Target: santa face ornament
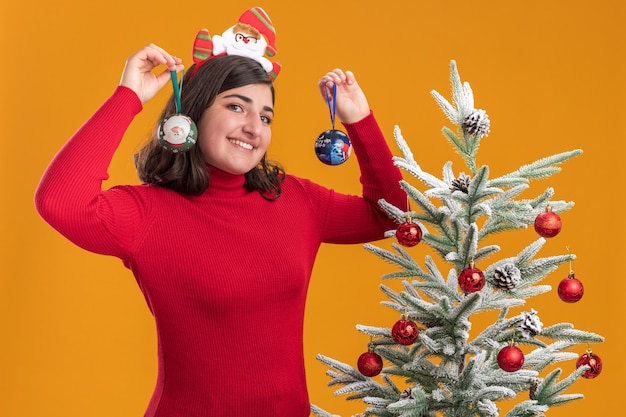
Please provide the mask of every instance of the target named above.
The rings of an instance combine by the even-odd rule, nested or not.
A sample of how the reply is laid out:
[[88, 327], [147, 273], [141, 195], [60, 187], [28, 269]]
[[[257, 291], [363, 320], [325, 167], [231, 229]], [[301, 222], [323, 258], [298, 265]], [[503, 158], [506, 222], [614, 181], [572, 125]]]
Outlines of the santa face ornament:
[[158, 135], [159, 142], [163, 147], [172, 151], [173, 152], [185, 152], [192, 148], [195, 144], [197, 140], [197, 128], [192, 119], [185, 115], [181, 114], [175, 114], [165, 118], [159, 126]]

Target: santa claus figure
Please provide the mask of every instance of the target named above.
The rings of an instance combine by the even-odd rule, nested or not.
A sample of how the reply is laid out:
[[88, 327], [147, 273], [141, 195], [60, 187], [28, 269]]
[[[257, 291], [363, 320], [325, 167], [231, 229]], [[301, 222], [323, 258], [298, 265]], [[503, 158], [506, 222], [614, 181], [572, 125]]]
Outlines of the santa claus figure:
[[253, 7], [242, 14], [236, 24], [225, 31], [220, 35], [214, 35], [212, 39], [207, 29], [200, 30], [194, 43], [194, 61], [198, 63], [221, 54], [246, 56], [259, 62], [268, 73], [272, 79], [276, 78], [281, 68], [280, 64], [271, 61], [266, 57], [273, 57], [276, 52], [276, 32], [268, 16], [261, 7]]

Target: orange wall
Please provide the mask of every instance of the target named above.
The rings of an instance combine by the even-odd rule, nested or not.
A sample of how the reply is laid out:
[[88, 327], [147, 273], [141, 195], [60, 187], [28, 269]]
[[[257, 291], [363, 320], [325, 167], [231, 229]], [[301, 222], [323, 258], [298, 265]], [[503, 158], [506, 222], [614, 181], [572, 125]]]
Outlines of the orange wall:
[[[492, 123], [491, 135], [483, 141], [477, 162], [490, 165], [492, 175], [501, 175], [539, 158], [575, 148], [585, 150], [581, 156], [565, 164], [562, 174], [532, 184], [530, 197], [552, 185], [558, 199], [577, 202], [573, 210], [563, 214], [563, 233], [547, 243], [540, 255], [563, 253], [568, 245], [578, 256], [573, 269], [586, 286], [585, 298], [575, 305], [560, 303], [554, 291], [531, 301], [545, 325], [565, 321], [606, 336], [606, 343], [593, 348], [604, 359], [605, 369], [598, 379], [578, 381], [570, 392], [585, 393], [586, 400], [550, 411], [550, 417], [608, 415], [620, 393], [625, 369], [623, 355], [624, 283], [621, 259], [624, 249], [622, 206], [626, 59], [623, 28], [626, 3], [618, 0], [575, 1], [451, 1], [397, 0], [392, 2], [319, 0], [314, 2], [271, 0], [261, 3], [278, 29], [278, 59], [284, 66], [277, 83], [277, 111], [271, 155], [294, 174], [305, 176], [343, 192], [359, 193], [356, 161], [330, 168], [317, 161], [312, 150], [315, 137], [329, 126], [328, 109], [316, 90], [317, 78], [336, 66], [355, 71], [396, 154], [400, 154], [392, 140], [393, 124], [400, 126], [422, 168], [438, 176], [445, 161], [453, 160], [456, 173], [465, 169], [439, 132], [447, 122], [428, 93], [434, 88], [448, 97], [448, 63], [455, 58], [463, 79], [472, 83], [477, 107], [487, 109]], [[31, 198], [39, 178], [53, 154], [115, 88], [126, 57], [148, 42], [157, 43], [190, 63], [191, 44], [198, 28], [208, 27], [211, 33], [221, 33], [252, 3], [248, 1], [135, 2], [112, 0], [105, 2], [21, 0], [4, 5], [0, 19], [0, 40], [3, 50], [1, 109], [4, 150], [1, 167], [3, 201], [0, 210], [0, 417], [141, 416], [149, 399], [155, 378], [155, 338], [152, 320], [132, 277], [118, 260], [87, 253], [64, 240], [35, 214]], [[379, 276], [394, 269], [360, 247], [323, 246], [311, 285], [306, 321], [306, 361], [312, 402], [346, 417], [363, 409], [334, 396], [326, 384], [325, 368], [313, 358], [319, 352], [354, 364], [368, 339], [354, 330], [355, 323], [390, 327], [398, 317], [380, 305]], [[131, 156], [151, 127], [169, 91], [158, 96], [135, 121], [112, 164], [110, 183], [136, 182]], [[530, 230], [497, 239], [504, 252], [515, 253], [536, 237]], [[545, 280], [554, 286], [568, 273], [564, 266]], [[419, 245], [410, 251], [420, 263], [427, 250]], [[563, 364], [568, 374], [575, 364]]]

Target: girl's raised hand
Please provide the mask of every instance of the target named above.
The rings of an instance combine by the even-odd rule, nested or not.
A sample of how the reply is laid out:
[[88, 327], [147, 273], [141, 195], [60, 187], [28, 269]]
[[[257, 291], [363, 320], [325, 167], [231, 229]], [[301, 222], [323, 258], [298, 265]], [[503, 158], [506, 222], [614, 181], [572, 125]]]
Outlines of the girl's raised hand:
[[[183, 68], [182, 59], [172, 56], [163, 49], [153, 44], [149, 44], [128, 58], [122, 74], [120, 85], [132, 89], [138, 96], [143, 104], [155, 96], [158, 91], [170, 81], [170, 71], [180, 72]], [[156, 74], [151, 71], [163, 64], [166, 68], [161, 72]]]
[[370, 114], [370, 108], [364, 93], [358, 84], [354, 75], [351, 71], [344, 71], [337, 68], [327, 73], [319, 80], [318, 85], [323, 99], [332, 98], [333, 96], [334, 85], [336, 85], [336, 116], [343, 122], [348, 124], [357, 122]]

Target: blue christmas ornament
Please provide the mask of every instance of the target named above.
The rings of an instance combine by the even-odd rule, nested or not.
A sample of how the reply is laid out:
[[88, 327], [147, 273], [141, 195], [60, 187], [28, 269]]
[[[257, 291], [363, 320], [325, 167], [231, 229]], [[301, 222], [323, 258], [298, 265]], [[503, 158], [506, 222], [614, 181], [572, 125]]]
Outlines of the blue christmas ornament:
[[336, 103], [336, 95], [337, 87], [335, 83], [333, 86], [333, 94], [331, 99], [326, 92], [326, 99], [329, 110], [331, 123], [331, 129], [323, 132], [317, 139], [315, 143], [315, 153], [319, 160], [325, 164], [334, 166], [342, 164], [348, 159], [352, 152], [352, 148], [350, 140], [346, 133], [335, 129]]
[[332, 129], [324, 131], [315, 142], [315, 151], [316, 155], [320, 161], [327, 165], [339, 165], [345, 162], [350, 156], [352, 152], [352, 147], [349, 137], [343, 131]]

